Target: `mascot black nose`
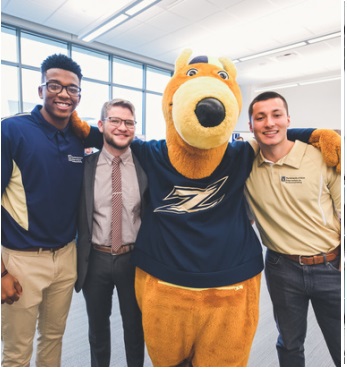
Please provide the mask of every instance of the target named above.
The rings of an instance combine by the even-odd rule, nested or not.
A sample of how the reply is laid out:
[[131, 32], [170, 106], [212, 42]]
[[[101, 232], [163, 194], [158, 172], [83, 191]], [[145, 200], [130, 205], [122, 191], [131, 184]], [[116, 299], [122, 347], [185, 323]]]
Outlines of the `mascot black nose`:
[[201, 125], [205, 127], [213, 127], [217, 126], [224, 120], [225, 116], [225, 109], [223, 104], [218, 100], [214, 98], [205, 98], [198, 103], [195, 110], [195, 113]]

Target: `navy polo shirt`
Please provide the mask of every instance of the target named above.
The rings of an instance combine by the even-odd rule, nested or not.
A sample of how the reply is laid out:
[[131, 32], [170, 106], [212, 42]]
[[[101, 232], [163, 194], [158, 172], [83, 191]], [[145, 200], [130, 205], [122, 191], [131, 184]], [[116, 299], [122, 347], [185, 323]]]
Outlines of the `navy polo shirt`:
[[76, 217], [82, 182], [84, 149], [83, 144], [73, 133], [69, 124], [64, 130], [60, 131], [45, 120], [39, 110], [43, 107], [38, 104], [31, 113], [20, 114], [3, 119], [1, 125], [2, 143], [1, 147], [2, 179], [1, 183], [2, 201], [2, 245], [12, 249], [23, 249], [33, 247], [53, 248], [67, 243], [74, 239], [76, 234]]

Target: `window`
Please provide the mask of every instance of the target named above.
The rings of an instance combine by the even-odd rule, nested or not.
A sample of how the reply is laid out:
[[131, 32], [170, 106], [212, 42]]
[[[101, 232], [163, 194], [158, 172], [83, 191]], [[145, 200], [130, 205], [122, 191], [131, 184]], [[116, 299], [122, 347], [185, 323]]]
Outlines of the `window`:
[[147, 70], [147, 87], [146, 85], [147, 90], [163, 93], [166, 86], [168, 82], [171, 77], [171, 72], [148, 67]]
[[92, 51], [82, 48], [76, 47], [72, 47], [72, 59], [78, 63], [81, 67], [83, 76], [85, 78], [89, 78], [104, 81], [109, 81], [109, 68], [108, 55]]
[[[105, 101], [115, 98], [123, 98], [132, 102], [136, 110], [136, 136], [159, 139], [165, 138], [165, 125], [161, 106], [162, 94], [167, 83], [171, 77], [171, 71], [124, 58], [120, 55], [115, 55], [104, 51], [77, 45], [72, 42], [57, 39], [26, 30], [23, 30], [19, 27], [3, 24], [1, 37], [2, 45], [2, 71], [2, 117], [26, 111], [31, 111], [35, 105], [43, 103], [38, 94], [38, 87], [41, 82], [41, 75], [40, 68], [43, 60], [55, 53], [61, 53], [69, 56], [81, 66], [83, 77], [81, 85], [81, 101], [77, 108], [78, 116], [92, 124], [96, 124], [100, 117], [101, 108]], [[18, 45], [21, 45], [21, 52], [18, 54]]]
[[166, 125], [162, 111], [162, 96], [149, 93], [146, 96], [146, 127], [145, 134], [146, 140], [156, 139], [157, 140], [161, 139], [165, 139], [166, 133]]
[[2, 117], [3, 117], [15, 114], [20, 111], [19, 100], [20, 102], [19, 95], [18, 68], [16, 67], [11, 67], [2, 65], [1, 72], [1, 93], [2, 97], [1, 102], [1, 113]]
[[113, 58], [113, 82], [117, 84], [128, 86], [136, 87], [142, 89], [143, 85], [143, 68], [141, 64], [126, 61], [118, 58]]
[[16, 62], [18, 61], [18, 57], [16, 39], [16, 30], [7, 28], [2, 26], [1, 31], [2, 29], [1, 40], [1, 59], [9, 61]]
[[81, 99], [80, 103], [77, 108], [78, 115], [92, 124], [97, 124], [98, 120], [100, 119], [101, 109], [104, 103], [109, 100], [109, 90], [108, 85], [82, 80], [81, 89], [82, 87], [81, 95]]
[[136, 133], [138, 134], [142, 134], [143, 132], [142, 116], [143, 112], [142, 92], [131, 89], [121, 88], [117, 87], [113, 87], [113, 98], [122, 98], [128, 100], [135, 106], [136, 120], [137, 121], [136, 128]]
[[42, 101], [39, 96], [38, 92], [38, 88], [41, 83], [41, 74], [40, 72], [27, 69], [23, 69], [22, 72], [23, 107], [23, 112], [28, 112], [32, 110], [37, 104], [42, 104]]
[[21, 52], [22, 64], [31, 65], [31, 66], [40, 67], [42, 61], [48, 57], [48, 56], [56, 53], [59, 54], [59, 53], [67, 55], [67, 44], [46, 38], [40, 37], [29, 33], [21, 32]]

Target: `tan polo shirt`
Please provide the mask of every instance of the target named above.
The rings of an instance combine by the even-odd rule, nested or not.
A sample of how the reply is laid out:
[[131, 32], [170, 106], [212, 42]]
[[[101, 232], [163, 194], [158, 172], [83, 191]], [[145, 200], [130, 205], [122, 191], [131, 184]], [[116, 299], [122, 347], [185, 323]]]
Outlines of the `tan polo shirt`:
[[341, 179], [334, 169], [327, 167], [322, 158], [320, 151], [310, 145], [296, 141], [288, 155], [275, 163], [267, 161], [260, 152], [255, 158], [250, 176], [246, 183], [246, 195], [256, 219], [256, 223], [260, 233], [263, 244], [272, 250], [282, 253], [296, 255], [313, 255], [323, 252], [327, 252], [337, 247], [341, 242], [340, 237], [341, 227], [340, 223], [341, 191]]
[[[111, 246], [111, 228], [112, 206], [112, 164], [113, 156], [103, 147], [98, 160], [95, 177], [94, 198], [93, 225], [93, 229], [92, 242], [101, 245]], [[136, 171], [130, 147], [126, 152], [120, 156], [121, 160], [120, 166], [122, 179], [122, 197], [123, 201], [122, 216], [122, 243], [123, 245], [135, 242], [141, 222], [140, 216], [141, 204], [140, 193]]]

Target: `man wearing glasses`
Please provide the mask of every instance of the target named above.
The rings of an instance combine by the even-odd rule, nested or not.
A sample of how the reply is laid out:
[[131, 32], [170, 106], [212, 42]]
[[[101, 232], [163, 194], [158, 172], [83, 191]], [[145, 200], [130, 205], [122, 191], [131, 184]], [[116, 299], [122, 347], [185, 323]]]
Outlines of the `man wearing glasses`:
[[78, 201], [82, 184], [84, 147], [80, 139], [75, 136], [70, 126], [70, 116], [80, 102], [81, 83], [82, 75], [80, 66], [67, 56], [55, 54], [45, 59], [41, 65], [42, 83], [38, 89], [39, 96], [43, 101], [43, 105], [38, 105], [29, 113], [24, 113], [3, 119], [1, 127], [2, 137], [1, 149], [2, 153], [2, 251], [1, 274], [2, 330], [3, 347], [2, 366], [29, 366], [32, 354], [32, 344], [37, 326], [38, 332], [38, 340], [36, 366], [58, 367], [61, 363], [62, 339], [76, 279], [76, 251], [75, 242]]
[[111, 347], [110, 318], [112, 310], [112, 298], [114, 287], [116, 286], [123, 325], [127, 366], [144, 366], [144, 342], [141, 318], [141, 314], [136, 301], [134, 288], [135, 268], [129, 261], [141, 222], [144, 205], [143, 197], [147, 186], [147, 178], [138, 161], [132, 154], [130, 146], [135, 134], [135, 108], [128, 100], [115, 99], [104, 104], [98, 126], [103, 136], [103, 145], [102, 150], [86, 157], [81, 200], [78, 218], [77, 256], [78, 279], [76, 283], [76, 292], [82, 290], [85, 298], [89, 323], [89, 337], [91, 357], [91, 366], [103, 367], [110, 365]]

